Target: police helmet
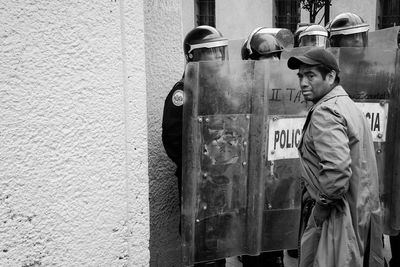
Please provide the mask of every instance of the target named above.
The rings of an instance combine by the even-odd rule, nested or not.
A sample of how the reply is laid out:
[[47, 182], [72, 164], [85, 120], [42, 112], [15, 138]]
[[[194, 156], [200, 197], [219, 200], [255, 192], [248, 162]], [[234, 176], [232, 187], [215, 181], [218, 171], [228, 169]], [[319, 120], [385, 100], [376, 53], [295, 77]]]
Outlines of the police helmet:
[[283, 49], [283, 46], [271, 32], [268, 28], [259, 27], [252, 32], [244, 43], [241, 50], [241, 55], [243, 60], [247, 60], [251, 59], [253, 60], [257, 60], [261, 58], [267, 58], [275, 56], [279, 58], [281, 53]]
[[225, 59], [227, 57], [227, 53], [228, 39], [224, 38], [218, 30], [213, 27], [205, 25], [203, 25], [195, 28], [190, 31], [186, 36], [183, 43], [184, 54], [187, 61], [196, 61], [198, 60], [195, 55], [195, 51], [202, 51], [202, 49], [213, 49], [211, 50], [218, 49], [222, 54], [222, 59]]
[[367, 46], [368, 41], [368, 37], [369, 25], [359, 16], [353, 13], [343, 13], [338, 15], [327, 25], [327, 29], [329, 33], [330, 37], [330, 43], [332, 47], [358, 46], [364, 47]]
[[299, 23], [297, 27], [298, 27], [294, 34], [293, 38], [294, 40], [294, 47], [299, 47], [300, 39], [300, 34], [309, 26], [314, 24], [308, 23]]
[[312, 46], [323, 47], [325, 48], [329, 46], [328, 43], [328, 32], [323, 26], [319, 25], [310, 25], [305, 28], [299, 35], [299, 47], [306, 46]]

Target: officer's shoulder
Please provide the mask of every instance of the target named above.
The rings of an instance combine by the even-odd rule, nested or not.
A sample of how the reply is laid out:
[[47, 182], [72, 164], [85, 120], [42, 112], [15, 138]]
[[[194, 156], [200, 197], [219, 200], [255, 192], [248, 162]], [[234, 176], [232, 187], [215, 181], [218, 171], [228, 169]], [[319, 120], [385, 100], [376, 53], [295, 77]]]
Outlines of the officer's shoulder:
[[182, 78], [181, 80], [180, 80], [177, 82], [175, 84], [172, 88], [171, 93], [175, 92], [177, 90], [182, 90], [183, 92], [184, 88], [184, 83]]
[[178, 107], [183, 105], [183, 101], [184, 95], [183, 96], [184, 84], [182, 79], [175, 84], [169, 93], [166, 99], [166, 102], [169, 104], [173, 104], [173, 105]]

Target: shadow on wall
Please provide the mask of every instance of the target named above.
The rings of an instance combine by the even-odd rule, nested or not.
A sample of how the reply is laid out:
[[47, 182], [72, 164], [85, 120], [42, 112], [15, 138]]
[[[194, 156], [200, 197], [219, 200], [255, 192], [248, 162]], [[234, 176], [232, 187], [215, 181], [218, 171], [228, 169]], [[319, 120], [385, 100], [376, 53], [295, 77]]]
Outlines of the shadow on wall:
[[181, 261], [181, 251], [179, 231], [179, 222], [180, 218], [179, 209], [179, 203], [177, 179], [174, 174], [175, 166], [171, 160], [167, 156], [163, 147], [161, 139], [161, 121], [152, 119], [150, 116], [148, 119], [149, 155], [149, 191], [150, 213], [150, 267], [157, 267], [164, 266], [168, 267], [175, 266], [175, 267], [182, 266]]

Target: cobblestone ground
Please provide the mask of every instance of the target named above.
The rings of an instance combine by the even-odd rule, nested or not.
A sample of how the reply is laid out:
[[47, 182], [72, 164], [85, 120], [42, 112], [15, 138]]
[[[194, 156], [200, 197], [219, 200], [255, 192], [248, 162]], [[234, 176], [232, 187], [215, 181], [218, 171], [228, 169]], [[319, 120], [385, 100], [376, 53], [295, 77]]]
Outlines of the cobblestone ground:
[[[297, 267], [297, 259], [290, 257], [285, 250], [284, 255], [284, 266], [287, 267]], [[384, 251], [384, 255], [387, 261], [389, 261], [391, 257], [390, 247], [389, 238], [388, 236], [385, 236], [384, 239], [385, 246]], [[233, 258], [228, 258], [227, 261], [226, 267], [242, 267], [242, 265], [240, 261], [239, 261], [237, 257], [231, 257]]]

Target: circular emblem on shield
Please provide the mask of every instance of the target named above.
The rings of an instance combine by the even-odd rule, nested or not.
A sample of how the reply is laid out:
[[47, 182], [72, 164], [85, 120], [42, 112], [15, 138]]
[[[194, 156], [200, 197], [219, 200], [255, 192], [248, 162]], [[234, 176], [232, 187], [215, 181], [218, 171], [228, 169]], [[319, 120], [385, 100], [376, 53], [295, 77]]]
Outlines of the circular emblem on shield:
[[182, 90], [176, 90], [173, 95], [172, 97], [172, 101], [175, 106], [179, 106], [183, 105], [184, 94]]

